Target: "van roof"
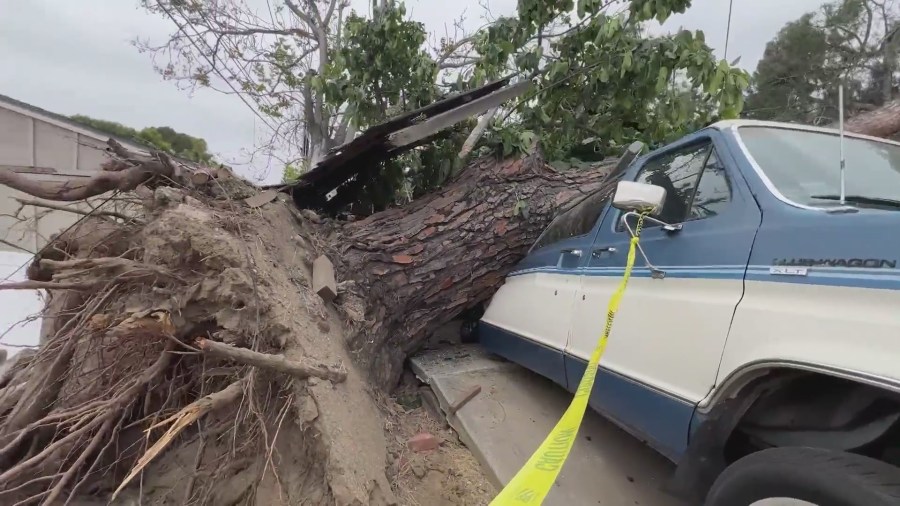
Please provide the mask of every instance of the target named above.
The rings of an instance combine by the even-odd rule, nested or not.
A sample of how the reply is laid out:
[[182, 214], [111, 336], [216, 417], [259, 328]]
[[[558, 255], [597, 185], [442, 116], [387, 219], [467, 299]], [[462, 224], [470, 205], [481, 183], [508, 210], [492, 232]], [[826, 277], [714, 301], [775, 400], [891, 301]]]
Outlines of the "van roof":
[[[838, 136], [839, 132], [838, 128], [820, 127], [800, 124], [781, 122], [741, 119], [734, 120], [725, 120], [714, 123], [708, 127], [714, 129], [722, 131], [747, 126], [778, 128], [833, 134]], [[900, 146], [900, 142], [889, 139], [864, 135], [846, 131], [843, 133], [846, 137], [863, 139], [892, 144]]]

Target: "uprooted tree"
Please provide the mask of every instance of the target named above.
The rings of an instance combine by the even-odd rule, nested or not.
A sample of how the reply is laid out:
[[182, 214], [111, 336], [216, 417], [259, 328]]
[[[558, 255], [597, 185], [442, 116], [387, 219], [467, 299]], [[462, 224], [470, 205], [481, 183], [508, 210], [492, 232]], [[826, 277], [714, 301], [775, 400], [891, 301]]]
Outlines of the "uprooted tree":
[[[34, 183], [12, 173], [1, 173], [3, 183], [43, 198], [66, 200], [112, 190], [135, 194], [133, 217], [97, 215], [60, 235], [30, 264], [28, 280], [2, 289], [45, 289], [51, 294], [45, 314], [46, 343], [33, 355], [17, 362], [0, 381], [0, 498], [5, 504], [58, 503], [77, 496], [124, 497], [142, 492], [147, 503], [260, 504], [391, 503], [391, 490], [385, 479], [383, 428], [371, 395], [395, 383], [404, 359], [435, 328], [492, 293], [511, 264], [520, 257], [553, 214], [601, 187], [603, 170], [559, 173], [536, 156], [478, 160], [442, 191], [360, 221], [340, 222], [298, 209], [287, 199], [251, 209], [242, 199], [256, 191], [223, 169], [205, 178], [184, 170], [162, 153], [135, 154], [116, 148], [119, 158], [108, 171], [77, 188]], [[321, 253], [335, 259], [340, 283], [339, 297], [330, 304], [310, 290], [312, 259]], [[516, 212], [515, 201], [528, 201], [528, 213]]]
[[[46, 289], [50, 296], [44, 313], [43, 344], [34, 354], [22, 356], [0, 378], [0, 499], [5, 504], [57, 504], [87, 496], [123, 505], [139, 494], [147, 504], [393, 504], [392, 491], [385, 474], [385, 444], [382, 421], [372, 397], [395, 383], [405, 359], [431, 332], [463, 310], [488, 298], [549, 221], [589, 195], [611, 190], [606, 164], [579, 171], [558, 171], [536, 154], [502, 160], [479, 158], [440, 191], [358, 221], [342, 222], [300, 209], [286, 196], [254, 209], [243, 200], [257, 191], [225, 170], [187, 172], [162, 153], [130, 154], [111, 141], [118, 158], [100, 175], [77, 187], [33, 182], [16, 173], [0, 172], [0, 182], [44, 199], [71, 200], [110, 191], [134, 196], [130, 214], [99, 211], [53, 239], [29, 266], [27, 282], [0, 285], [0, 289]], [[334, 302], [326, 302], [310, 288], [312, 260], [321, 253], [335, 259], [340, 291]]]
[[[56, 237], [32, 260], [26, 282], [0, 285], [1, 289], [42, 289], [48, 292], [41, 348], [21, 357], [0, 378], [0, 504], [59, 504], [87, 497], [126, 504], [138, 495], [147, 504], [394, 504], [386, 474], [384, 429], [374, 398], [397, 382], [404, 361], [434, 329], [487, 298], [551, 219], [597, 191], [609, 191], [608, 162], [582, 170], [566, 170], [545, 160], [538, 151], [477, 158], [433, 190], [404, 206], [388, 208], [357, 221], [341, 221], [299, 208], [286, 196], [255, 208], [243, 201], [258, 191], [225, 169], [185, 168], [162, 152], [132, 153], [110, 141], [111, 160], [102, 173], [83, 183], [55, 184], [0, 170], [0, 182], [39, 198], [54, 201], [75, 201], [103, 194], [131, 202], [127, 212], [96, 212]], [[667, 82], [675, 73], [661, 57], [682, 62], [690, 92], [740, 88], [740, 76], [726, 66], [690, 66], [707, 48], [694, 37], [681, 36], [686, 48], [644, 41], [625, 18], [607, 17], [584, 36], [632, 48], [574, 71], [557, 67], [541, 75], [552, 91], [556, 81], [578, 83], [557, 95], [539, 94], [511, 116], [544, 122], [550, 151], [569, 154], [541, 114], [544, 99], [561, 110], [578, 109], [578, 85], [602, 89], [612, 80], [632, 79], [631, 89], [647, 95], [658, 86], [668, 98]], [[636, 123], [611, 127], [604, 151], [649, 129], [661, 128], [650, 137], [662, 139], [671, 133], [659, 125], [680, 124], [667, 99], [656, 101], [608, 89], [614, 103], [580, 111], [559, 131], [596, 130], [626, 113]], [[311, 265], [323, 253], [335, 263], [338, 297], [328, 302], [311, 291]], [[478, 41], [522, 40], [535, 46], [529, 31], [505, 20]], [[634, 2], [633, 20], [665, 15], [688, 2]], [[486, 135], [522, 143], [523, 123], [500, 123]], [[547, 12], [531, 9], [521, 16], [522, 23], [537, 30]], [[592, 20], [604, 2], [578, 2]], [[207, 5], [196, 2], [170, 2], [167, 8]], [[740, 106], [727, 99], [720, 104], [726, 112]], [[629, 69], [612, 68], [628, 58]], [[251, 29], [233, 25], [232, 33]]]

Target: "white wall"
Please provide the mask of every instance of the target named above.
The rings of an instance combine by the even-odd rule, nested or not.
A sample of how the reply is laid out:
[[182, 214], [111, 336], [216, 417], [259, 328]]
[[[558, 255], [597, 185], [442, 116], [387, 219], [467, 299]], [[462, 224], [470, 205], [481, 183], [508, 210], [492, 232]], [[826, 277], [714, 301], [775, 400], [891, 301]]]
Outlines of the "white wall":
[[[40, 326], [39, 320], [24, 324], [18, 323], [25, 317], [39, 313], [43, 304], [38, 291], [0, 291], [0, 336], [0, 348], [6, 349], [10, 358], [23, 348], [9, 345], [29, 345], [36, 346], [39, 340]], [[30, 260], [31, 255], [6, 251], [0, 251], [0, 280], [15, 281], [25, 281], [25, 268]]]
[[[13, 170], [29, 178], [38, 180], [71, 181], [83, 180], [100, 171], [102, 163], [109, 159], [106, 153], [106, 137], [54, 117], [4, 100], [0, 105], [0, 167]], [[27, 206], [19, 212], [19, 219], [12, 217], [21, 207], [15, 198], [32, 198], [27, 195], [0, 185], [0, 238], [13, 245], [0, 243], [0, 282], [25, 280], [25, 268], [20, 266], [30, 261], [31, 255], [25, 252], [36, 252], [44, 246], [52, 235], [62, 231], [77, 221], [81, 215]], [[21, 320], [40, 311], [43, 305], [38, 291], [0, 291], [0, 347], [6, 348], [10, 356], [21, 350], [4, 344], [37, 345], [40, 332], [40, 321], [17, 325]], [[84, 202], [66, 204], [84, 210], [90, 209]], [[128, 149], [141, 152], [141, 147], [123, 142]], [[92, 199], [97, 205], [105, 199], [105, 195]]]

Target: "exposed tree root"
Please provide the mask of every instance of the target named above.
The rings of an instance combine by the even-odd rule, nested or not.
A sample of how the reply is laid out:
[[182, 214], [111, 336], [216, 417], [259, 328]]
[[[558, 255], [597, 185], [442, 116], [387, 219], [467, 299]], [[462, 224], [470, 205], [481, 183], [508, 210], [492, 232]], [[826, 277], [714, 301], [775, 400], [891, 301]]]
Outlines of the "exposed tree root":
[[[66, 200], [95, 195], [103, 189], [134, 190], [142, 206], [135, 219], [90, 216], [52, 241], [28, 267], [28, 282], [0, 285], [0, 289], [47, 289], [40, 349], [0, 377], [0, 504], [65, 504], [85, 498], [113, 503], [239, 505], [338, 504], [397, 504], [387, 477], [384, 424], [371, 387], [391, 388], [404, 359], [418, 348], [429, 331], [490, 296], [504, 275], [560, 208], [567, 209], [602, 185], [602, 171], [560, 174], [536, 158], [502, 162], [479, 160], [440, 193], [350, 224], [331, 221], [278, 200], [251, 210], [242, 200], [257, 191], [226, 173], [185, 172], [165, 156], [130, 154], [112, 143], [117, 159], [106, 166], [107, 172], [80, 188], [36, 188], [34, 180], [16, 187], [38, 196]], [[327, 253], [337, 268], [339, 298], [327, 303], [310, 289], [312, 260]]]
[[312, 377], [320, 378], [337, 383], [345, 381], [347, 376], [347, 371], [341, 368], [331, 367], [315, 362], [295, 360], [290, 360], [282, 356], [255, 352], [249, 349], [239, 348], [207, 339], [200, 338], [197, 342], [197, 347], [205, 353], [209, 355], [232, 360], [241, 363], [288, 374], [301, 379]]
[[[298, 226], [284, 208], [264, 219], [269, 235], [264, 249], [258, 241], [260, 210], [250, 211], [230, 199], [220, 187], [219, 205], [211, 207], [173, 188], [158, 188], [141, 219], [118, 222], [88, 218], [90, 228], [76, 227], [56, 239], [30, 266], [28, 282], [2, 285], [0, 289], [43, 288], [52, 294], [44, 320], [47, 339], [33, 357], [4, 373], [0, 385], [0, 504], [65, 504], [84, 496], [123, 502], [140, 495], [144, 504], [179, 504], [181, 499], [200, 504], [387, 504], [393, 502], [384, 473], [383, 429], [362, 377], [335, 365], [349, 361], [341, 341], [322, 342], [316, 323], [328, 309], [309, 289], [309, 279], [291, 282], [280, 257], [297, 249], [289, 231]], [[362, 459], [337, 446], [339, 434], [357, 433], [375, 448]], [[334, 407], [349, 402], [360, 414], [360, 420], [332, 413]], [[322, 381], [347, 387], [318, 389]], [[188, 480], [183, 468], [194, 469]]]
[[146, 451], [112, 494], [112, 499], [115, 499], [119, 492], [127, 486], [135, 476], [139, 473], [172, 442], [174, 438], [186, 428], [208, 413], [232, 404], [242, 395], [247, 382], [247, 378], [243, 378], [232, 383], [220, 391], [207, 395], [193, 402], [174, 415], [149, 427], [147, 431], [162, 427], [166, 425], [170, 425], [169, 429]]

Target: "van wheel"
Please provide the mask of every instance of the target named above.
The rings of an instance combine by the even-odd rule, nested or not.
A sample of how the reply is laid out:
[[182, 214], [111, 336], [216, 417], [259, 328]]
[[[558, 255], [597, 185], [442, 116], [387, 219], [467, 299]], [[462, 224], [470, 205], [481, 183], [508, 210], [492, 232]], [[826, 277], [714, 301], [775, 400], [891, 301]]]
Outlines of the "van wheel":
[[880, 461], [859, 455], [816, 448], [784, 447], [768, 449], [751, 454], [739, 460], [727, 468], [717, 479], [710, 490], [705, 505], [710, 506], [894, 506], [900, 505], [900, 468]]
[[460, 331], [460, 339], [462, 343], [474, 343], [478, 342], [478, 336], [477, 332], [478, 326], [478, 320], [466, 320], [461, 324]]

